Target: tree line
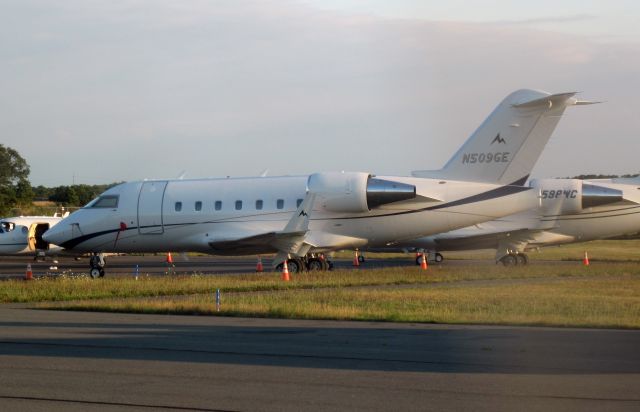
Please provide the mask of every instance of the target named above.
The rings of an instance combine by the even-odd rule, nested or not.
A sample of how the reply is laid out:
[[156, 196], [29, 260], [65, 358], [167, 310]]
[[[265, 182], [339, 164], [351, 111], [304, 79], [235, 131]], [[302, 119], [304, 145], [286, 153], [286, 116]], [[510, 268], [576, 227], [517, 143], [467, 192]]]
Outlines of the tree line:
[[30, 171], [29, 165], [16, 150], [0, 144], [0, 217], [18, 214], [27, 214], [53, 213], [46, 207], [37, 207], [32, 204], [34, 200], [55, 202], [57, 206], [62, 206], [68, 208], [75, 208], [83, 206], [104, 191], [118, 183], [95, 185], [80, 184], [67, 186], [47, 187], [41, 185], [32, 187], [28, 178]]

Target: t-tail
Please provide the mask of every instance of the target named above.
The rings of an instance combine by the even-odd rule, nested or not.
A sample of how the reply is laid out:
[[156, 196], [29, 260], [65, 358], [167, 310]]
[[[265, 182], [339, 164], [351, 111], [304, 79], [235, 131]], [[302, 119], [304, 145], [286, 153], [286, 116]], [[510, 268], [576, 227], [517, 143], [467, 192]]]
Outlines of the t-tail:
[[509, 185], [521, 185], [525, 183], [565, 110], [568, 106], [590, 104], [594, 103], [575, 99], [575, 92], [555, 94], [532, 90], [522, 89], [512, 93], [504, 99], [440, 171], [413, 171], [413, 176], [420, 177], [495, 183]]

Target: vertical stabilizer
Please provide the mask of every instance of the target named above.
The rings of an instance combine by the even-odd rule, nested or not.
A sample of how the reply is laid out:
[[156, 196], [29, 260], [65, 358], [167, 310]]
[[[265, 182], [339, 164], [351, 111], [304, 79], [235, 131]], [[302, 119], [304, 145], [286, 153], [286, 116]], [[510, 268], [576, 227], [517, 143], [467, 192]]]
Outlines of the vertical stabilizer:
[[589, 102], [579, 101], [574, 97], [575, 93], [550, 94], [545, 92], [523, 89], [512, 93], [504, 99], [440, 171], [416, 171], [411, 174], [417, 177], [440, 178], [459, 180], [508, 184], [524, 184], [565, 110], [569, 106], [579, 104], [588, 104]]

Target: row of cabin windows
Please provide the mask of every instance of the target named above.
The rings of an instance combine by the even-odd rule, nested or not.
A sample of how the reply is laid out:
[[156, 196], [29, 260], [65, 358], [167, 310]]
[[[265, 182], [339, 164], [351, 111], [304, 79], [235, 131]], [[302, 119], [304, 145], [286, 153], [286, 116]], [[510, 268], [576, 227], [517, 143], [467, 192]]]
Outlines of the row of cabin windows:
[[[260, 199], [255, 201], [255, 210], [262, 210], [264, 205], [264, 201]], [[276, 209], [284, 209], [285, 202], [284, 199], [276, 199]], [[196, 201], [194, 205], [195, 211], [202, 211], [203, 203], [202, 201]], [[242, 210], [243, 206], [243, 201], [238, 199], [235, 203], [235, 210]], [[222, 201], [217, 200], [214, 204], [214, 209], [217, 211], [222, 210]], [[175, 211], [178, 212], [182, 211], [182, 203], [182, 201], [175, 202]], [[299, 207], [303, 200], [304, 199], [296, 199], [296, 207]]]

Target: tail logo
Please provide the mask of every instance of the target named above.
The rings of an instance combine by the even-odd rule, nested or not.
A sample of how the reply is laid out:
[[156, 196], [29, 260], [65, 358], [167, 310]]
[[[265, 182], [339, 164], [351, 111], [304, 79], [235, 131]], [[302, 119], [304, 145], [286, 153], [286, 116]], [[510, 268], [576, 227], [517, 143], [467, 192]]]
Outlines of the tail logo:
[[506, 144], [506, 140], [502, 138], [501, 137], [499, 133], [498, 133], [496, 137], [492, 140], [491, 145], [497, 142], [499, 143]]

